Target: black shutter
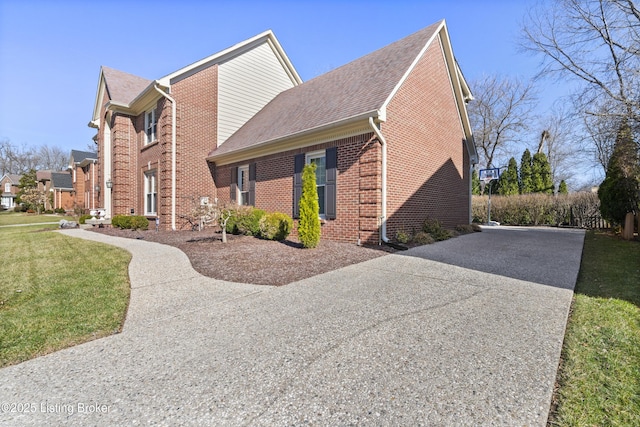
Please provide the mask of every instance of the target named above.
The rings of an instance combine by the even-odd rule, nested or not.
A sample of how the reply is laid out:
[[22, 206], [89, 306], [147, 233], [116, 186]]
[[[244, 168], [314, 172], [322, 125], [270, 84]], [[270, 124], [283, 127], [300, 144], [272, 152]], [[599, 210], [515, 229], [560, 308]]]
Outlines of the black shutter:
[[249, 186], [248, 201], [249, 205], [254, 206], [255, 206], [255, 196], [256, 174], [256, 163], [254, 162], [249, 165]]
[[237, 167], [233, 167], [232, 169], [231, 167], [231, 174], [230, 195], [230, 200], [233, 202], [237, 201], [236, 200], [237, 194], [237, 185], [238, 169]]
[[302, 191], [302, 171], [304, 167], [305, 161], [305, 154], [297, 154], [294, 159], [294, 185], [293, 208], [293, 218], [299, 218], [299, 202], [301, 197]]
[[337, 170], [337, 147], [333, 147], [326, 150], [326, 172], [325, 195], [325, 217], [328, 219], [336, 219], [336, 192]]

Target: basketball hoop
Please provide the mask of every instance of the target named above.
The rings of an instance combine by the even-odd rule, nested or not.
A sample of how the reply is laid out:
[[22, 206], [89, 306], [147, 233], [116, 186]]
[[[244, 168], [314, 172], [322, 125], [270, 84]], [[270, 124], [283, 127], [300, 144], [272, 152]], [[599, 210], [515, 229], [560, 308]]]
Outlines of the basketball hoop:
[[[483, 192], [484, 192], [484, 187], [492, 181], [499, 179], [500, 175], [500, 168], [490, 168], [479, 170], [479, 179], [480, 179]], [[487, 225], [493, 225], [493, 223], [498, 224], [491, 220], [491, 190], [492, 186], [489, 186], [488, 209], [488, 218]]]

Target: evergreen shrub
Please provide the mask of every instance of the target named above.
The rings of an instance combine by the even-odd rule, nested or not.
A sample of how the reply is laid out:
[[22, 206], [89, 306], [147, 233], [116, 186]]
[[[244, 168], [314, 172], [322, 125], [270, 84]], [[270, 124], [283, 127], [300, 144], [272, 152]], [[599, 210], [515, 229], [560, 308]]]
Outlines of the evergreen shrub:
[[321, 233], [321, 227], [319, 219], [319, 209], [315, 170], [316, 170], [316, 165], [312, 163], [304, 166], [302, 174], [302, 192], [299, 204], [299, 213], [298, 236], [304, 248], [314, 248], [319, 244]]
[[286, 239], [290, 233], [293, 227], [293, 220], [289, 215], [278, 212], [265, 214], [259, 221], [260, 237], [270, 240], [276, 240], [281, 241]]
[[136, 229], [147, 230], [148, 228], [149, 222], [147, 218], [143, 216], [115, 215], [111, 221], [111, 225], [118, 228], [123, 229], [131, 229], [138, 230]]

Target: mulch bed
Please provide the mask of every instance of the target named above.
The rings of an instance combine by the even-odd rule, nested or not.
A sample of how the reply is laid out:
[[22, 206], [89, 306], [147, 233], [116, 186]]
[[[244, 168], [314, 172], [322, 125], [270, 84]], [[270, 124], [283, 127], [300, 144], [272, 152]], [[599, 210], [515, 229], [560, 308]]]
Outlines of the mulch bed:
[[115, 228], [94, 228], [90, 231], [121, 237], [141, 239], [169, 245], [179, 248], [188, 256], [194, 269], [205, 276], [228, 281], [266, 285], [284, 285], [316, 275], [381, 256], [394, 251], [384, 246], [366, 247], [353, 244], [322, 241], [316, 249], [304, 249], [298, 241], [293, 239], [281, 242], [264, 240], [249, 236], [227, 235], [228, 242], [224, 245], [221, 240], [221, 233], [211, 229], [205, 229], [201, 231], [159, 231], [151, 230], [143, 231], [123, 230]]

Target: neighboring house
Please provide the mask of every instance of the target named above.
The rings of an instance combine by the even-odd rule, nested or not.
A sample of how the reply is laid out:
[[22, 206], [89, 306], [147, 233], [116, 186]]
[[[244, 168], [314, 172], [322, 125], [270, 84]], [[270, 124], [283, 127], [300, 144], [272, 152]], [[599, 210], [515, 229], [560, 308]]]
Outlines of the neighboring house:
[[106, 211], [107, 218], [117, 214], [134, 213], [160, 219], [161, 227], [168, 229], [178, 229], [202, 198], [215, 199], [216, 193], [209, 164], [205, 160], [211, 149], [224, 141], [279, 93], [300, 83], [300, 79], [272, 32], [268, 31], [157, 80], [148, 80], [105, 67], [101, 68], [92, 121], [88, 125], [97, 129], [97, 136], [100, 191], [98, 202]]
[[77, 150], [71, 150], [69, 165], [69, 169], [72, 177], [73, 191], [73, 204], [74, 208], [81, 208], [88, 212], [89, 210], [98, 208], [98, 194], [101, 189], [98, 179], [97, 163], [98, 159], [97, 153]]
[[[166, 229], [179, 227], [179, 219], [199, 197], [210, 197], [222, 204], [232, 203], [252, 205], [268, 211], [281, 211], [297, 217], [301, 185], [301, 172], [305, 163], [315, 163], [324, 239], [368, 243], [393, 237], [396, 230], [417, 231], [426, 217], [437, 218], [450, 227], [471, 222], [471, 169], [477, 157], [465, 104], [473, 97], [455, 60], [444, 20], [386, 47], [302, 84], [271, 31], [156, 81], [147, 81], [102, 67], [92, 126], [98, 127], [99, 164], [104, 166], [103, 184], [112, 183], [112, 190], [101, 200], [112, 213], [129, 213], [129, 208], [144, 209], [144, 215], [159, 215]], [[248, 71], [269, 68], [261, 81]], [[270, 82], [268, 95], [261, 87]], [[260, 92], [259, 102], [253, 99]]]
[[68, 172], [51, 172], [51, 176], [49, 192], [52, 196], [52, 205], [47, 209], [63, 209], [66, 211], [72, 211], [74, 207], [73, 191], [74, 191], [71, 174]]
[[19, 191], [19, 183], [22, 176], [14, 174], [5, 174], [0, 180], [1, 195], [0, 204], [4, 209], [13, 209], [15, 206], [15, 201], [17, 194]]

